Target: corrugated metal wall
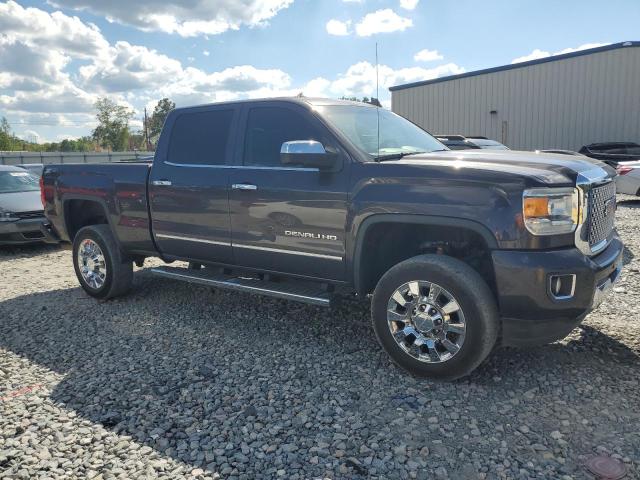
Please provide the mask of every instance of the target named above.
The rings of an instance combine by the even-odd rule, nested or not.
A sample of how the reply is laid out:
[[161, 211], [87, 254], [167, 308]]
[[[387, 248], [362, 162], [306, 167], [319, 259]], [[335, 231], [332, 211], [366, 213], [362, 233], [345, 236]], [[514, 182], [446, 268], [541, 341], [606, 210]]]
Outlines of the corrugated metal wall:
[[503, 142], [513, 149], [526, 150], [557, 148], [576, 150], [588, 143], [611, 141], [640, 141], [640, 47], [627, 47], [518, 68], [392, 91], [392, 110], [435, 134], [455, 134], [482, 135]]

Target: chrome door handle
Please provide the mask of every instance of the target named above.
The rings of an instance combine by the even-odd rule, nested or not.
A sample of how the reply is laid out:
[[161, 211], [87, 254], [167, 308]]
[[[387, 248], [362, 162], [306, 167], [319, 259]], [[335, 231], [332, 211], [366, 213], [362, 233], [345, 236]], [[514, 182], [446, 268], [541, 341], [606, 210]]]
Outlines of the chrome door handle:
[[172, 182], [168, 180], [154, 180], [153, 182], [152, 180], [152, 185], [157, 186], [171, 186], [172, 184]]
[[242, 183], [240, 184], [234, 184], [232, 185], [232, 189], [239, 190], [257, 190], [257, 186], [252, 184]]

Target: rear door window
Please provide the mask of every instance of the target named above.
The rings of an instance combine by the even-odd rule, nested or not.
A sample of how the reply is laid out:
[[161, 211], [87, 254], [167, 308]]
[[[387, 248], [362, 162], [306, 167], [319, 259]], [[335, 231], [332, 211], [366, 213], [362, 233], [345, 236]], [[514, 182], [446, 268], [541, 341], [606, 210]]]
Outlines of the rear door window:
[[218, 110], [180, 113], [174, 123], [171, 134], [168, 155], [168, 161], [172, 163], [198, 165], [223, 165], [227, 163], [227, 153], [232, 122], [234, 117], [234, 109]]

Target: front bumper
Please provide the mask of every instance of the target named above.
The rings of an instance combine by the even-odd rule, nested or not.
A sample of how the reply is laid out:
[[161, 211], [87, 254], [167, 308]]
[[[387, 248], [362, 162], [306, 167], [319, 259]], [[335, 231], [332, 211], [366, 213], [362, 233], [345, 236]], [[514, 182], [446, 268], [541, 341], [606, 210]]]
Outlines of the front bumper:
[[24, 244], [37, 243], [45, 241], [45, 236], [41, 229], [41, 225], [46, 221], [46, 217], [40, 217], [14, 221], [12, 222], [0, 222], [0, 245], [19, 245]]
[[[492, 251], [500, 311], [502, 319], [502, 344], [518, 346], [544, 344], [563, 338], [584, 319], [584, 317], [600, 303], [620, 276], [623, 244], [615, 233], [606, 249], [594, 257], [587, 257], [576, 248], [539, 252], [525, 251]], [[571, 275], [575, 274], [575, 289], [572, 297], [564, 299], [554, 299], [549, 287], [551, 275]]]

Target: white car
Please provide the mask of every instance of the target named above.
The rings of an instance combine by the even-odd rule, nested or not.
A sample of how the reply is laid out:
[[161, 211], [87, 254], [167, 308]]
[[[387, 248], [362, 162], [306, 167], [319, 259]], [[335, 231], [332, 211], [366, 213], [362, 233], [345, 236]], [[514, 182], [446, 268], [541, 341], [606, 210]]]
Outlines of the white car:
[[630, 195], [639, 196], [640, 194], [640, 160], [638, 161], [631, 161], [619, 163], [616, 169], [618, 173], [616, 180], [616, 186], [617, 192]]

